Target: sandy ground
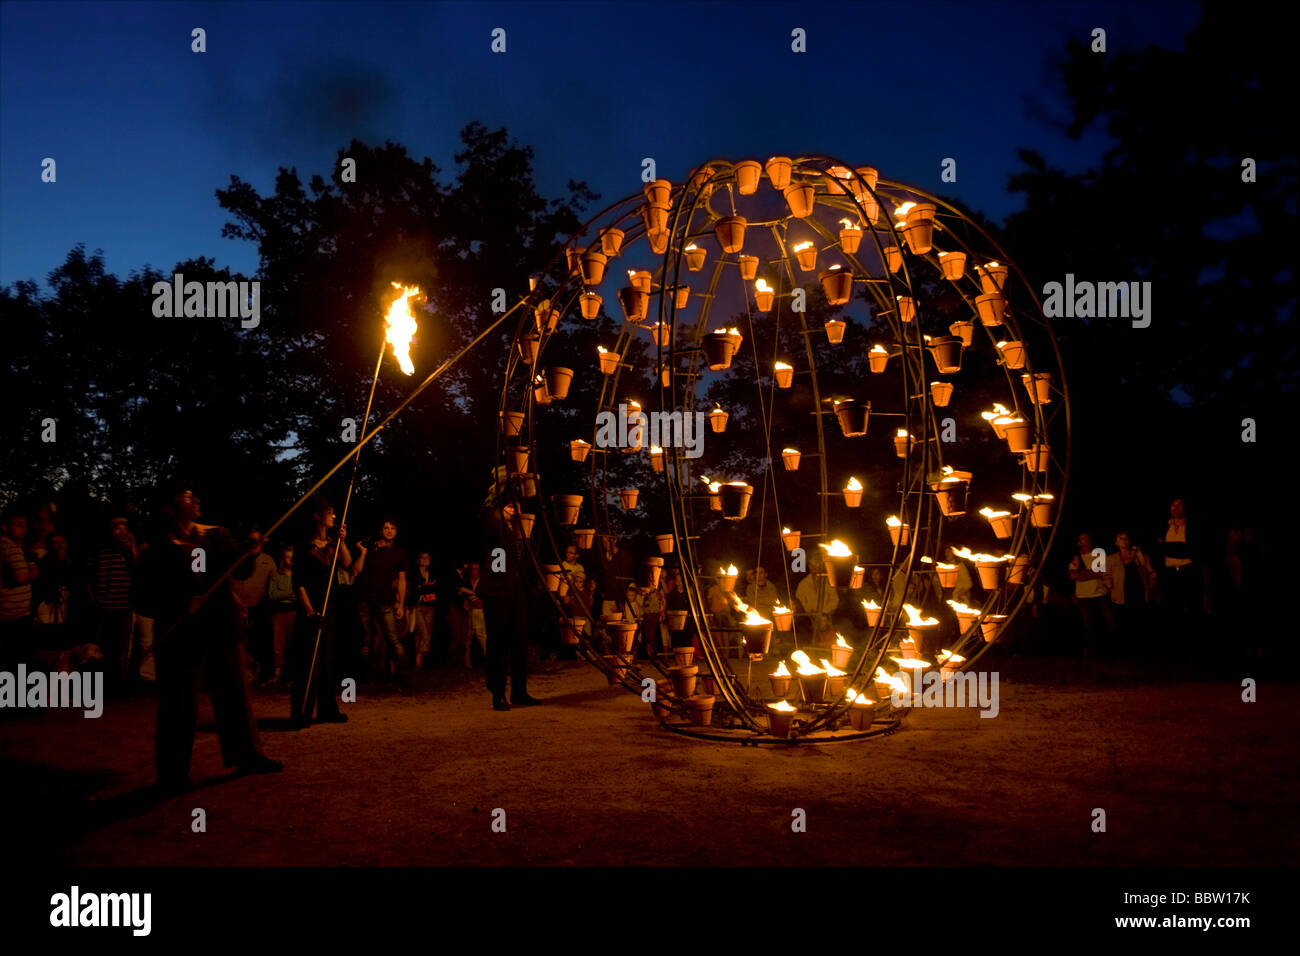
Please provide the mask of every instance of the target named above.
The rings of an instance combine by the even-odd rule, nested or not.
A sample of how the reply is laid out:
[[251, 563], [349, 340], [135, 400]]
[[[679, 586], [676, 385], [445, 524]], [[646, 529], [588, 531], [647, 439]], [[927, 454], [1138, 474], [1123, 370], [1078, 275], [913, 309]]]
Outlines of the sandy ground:
[[[1300, 847], [1291, 818], [1300, 792], [1294, 724], [1300, 686], [1263, 683], [1258, 704], [1241, 703], [1239, 680], [1159, 682], [1131, 667], [1080, 660], [1001, 660], [1001, 715], [981, 720], [975, 710], [913, 711], [899, 733], [865, 742], [794, 748], [756, 748], [694, 741], [663, 731], [643, 703], [584, 664], [549, 664], [529, 684], [546, 706], [494, 713], [477, 674], [427, 673], [413, 696], [363, 690], [347, 724], [283, 730], [286, 695], [258, 692], [255, 700], [266, 752], [286, 763], [284, 774], [232, 780], [221, 766], [215, 732], [202, 727], [195, 748], [196, 791], [158, 803], [145, 789], [152, 779], [153, 700], [144, 696], [111, 703], [98, 721], [60, 712], [0, 720], [0, 802], [12, 838], [39, 848], [46, 859], [93, 865], [619, 865], [994, 864], [1247, 865], [1291, 863]], [[192, 809], [206, 810], [207, 833], [191, 832]], [[793, 809], [806, 810], [807, 832], [791, 832]], [[491, 832], [493, 809], [506, 810], [506, 833]], [[1092, 832], [1093, 808], [1106, 810], [1107, 832]], [[199, 720], [211, 721], [205, 700]]]

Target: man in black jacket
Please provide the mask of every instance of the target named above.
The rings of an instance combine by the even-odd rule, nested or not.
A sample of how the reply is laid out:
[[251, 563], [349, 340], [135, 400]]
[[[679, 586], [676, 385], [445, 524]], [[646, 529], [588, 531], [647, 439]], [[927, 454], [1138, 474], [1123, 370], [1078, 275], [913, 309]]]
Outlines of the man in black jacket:
[[[244, 774], [278, 772], [282, 764], [263, 755], [253, 713], [246, 669], [242, 621], [226, 581], [206, 601], [202, 596], [214, 580], [238, 559], [240, 550], [225, 527], [198, 524], [200, 500], [189, 488], [178, 488], [165, 507], [168, 518], [167, 530], [146, 555], [142, 614], [155, 618], [157, 678], [159, 701], [156, 734], [156, 766], [159, 790], [179, 792], [190, 787], [189, 773], [197, 718], [197, 694], [204, 675], [215, 714], [223, 762]], [[260, 544], [231, 575], [240, 581], [250, 576]]]
[[[527, 554], [520, 525], [517, 497], [508, 483], [504, 467], [497, 468], [493, 485], [479, 513], [482, 536], [481, 578], [477, 593], [483, 601], [487, 634], [486, 659], [486, 681], [496, 710], [507, 711], [511, 705], [530, 706], [540, 702], [527, 694], [528, 616], [529, 581], [526, 572]], [[510, 677], [511, 694], [509, 704], [505, 697], [508, 672]]]

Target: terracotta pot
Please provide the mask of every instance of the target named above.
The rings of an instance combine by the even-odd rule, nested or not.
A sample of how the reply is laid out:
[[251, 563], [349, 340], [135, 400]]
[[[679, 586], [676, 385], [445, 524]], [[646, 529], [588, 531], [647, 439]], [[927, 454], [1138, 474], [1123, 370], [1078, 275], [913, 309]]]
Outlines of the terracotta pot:
[[721, 512], [722, 508], [721, 507], [720, 494], [713, 492], [709, 496], [709, 506], [711, 511], [716, 511]]
[[652, 233], [666, 232], [668, 225], [669, 214], [671, 208], [668, 202], [650, 202], [641, 207], [641, 214], [647, 230], [647, 234]]
[[615, 684], [621, 682], [626, 676], [628, 661], [627, 657], [620, 655], [604, 655], [603, 659], [611, 669], [612, 673], [606, 676], [610, 684]]
[[623, 230], [615, 227], [600, 229], [601, 252], [610, 259], [619, 255], [625, 234]]
[[587, 320], [593, 320], [598, 317], [603, 300], [598, 293], [588, 291], [581, 294], [579, 298], [580, 309], [582, 317]]
[[981, 286], [983, 293], [1000, 293], [1005, 291], [1006, 280], [1009, 270], [1006, 265], [990, 263], [982, 267], [978, 266], [976, 271], [979, 276]]
[[853, 648], [836, 644], [831, 646], [831, 662], [834, 667], [838, 669], [846, 669], [853, 652]]
[[733, 169], [739, 194], [745, 196], [754, 194], [757, 190], [762, 168], [758, 162], [753, 160], [744, 160], [737, 163]]
[[1029, 451], [1032, 445], [1034, 429], [1032, 424], [1021, 420], [1006, 424], [1004, 432], [1010, 451], [1014, 453], [1024, 453]]
[[775, 696], [783, 699], [789, 692], [792, 677], [788, 676], [779, 677], [770, 675], [769, 679]]
[[1011, 564], [1008, 570], [1007, 579], [1008, 583], [1016, 585], [1024, 585], [1028, 576], [1031, 563], [1031, 559], [1029, 555], [1018, 555]]
[[564, 526], [576, 524], [583, 499], [583, 495], [571, 494], [552, 495], [552, 501], [555, 508], [557, 524]]
[[515, 437], [520, 435], [524, 423], [525, 413], [520, 411], [499, 411], [499, 417], [503, 426], [504, 434], [509, 437]]
[[808, 246], [795, 252], [795, 257], [800, 270], [806, 272], [810, 272], [816, 270], [817, 249], [815, 245], [808, 245]]
[[662, 534], [654, 536], [660, 554], [671, 554], [674, 550], [675, 539], [673, 534]]
[[955, 612], [958, 620], [959, 628], [963, 636], [978, 616], [978, 612], [974, 613], [967, 613]]
[[854, 508], [860, 507], [863, 494], [863, 489], [855, 489], [844, 488], [842, 492], [847, 507]]
[[884, 681], [877, 679], [873, 679], [876, 695], [881, 701], [887, 701], [891, 699], [894, 689], [892, 685], [888, 681]]
[[1051, 373], [1024, 373], [1022, 377], [1022, 381], [1028, 391], [1031, 402], [1035, 404], [1047, 404], [1051, 402], [1052, 377]]
[[947, 407], [950, 401], [954, 388], [954, 384], [946, 382], [936, 381], [930, 383], [931, 396], [932, 402], [935, 407]]
[[793, 375], [793, 368], [787, 365], [774, 368], [774, 377], [776, 386], [781, 389], [786, 389], [792, 387]]
[[929, 347], [939, 374], [954, 374], [960, 371], [963, 345], [962, 339], [957, 336], [950, 335], [935, 337], [930, 340]]
[[959, 568], [955, 565], [936, 565], [936, 573], [940, 587], [944, 589], [950, 589], [957, 585], [959, 578]]
[[934, 204], [926, 203], [919, 203], [906, 212], [904, 231], [909, 246], [916, 255], [924, 255], [930, 252], [932, 247], [933, 227], [936, 208]]
[[588, 250], [581, 256], [580, 261], [584, 284], [588, 286], [597, 286], [603, 281], [608, 257], [602, 252], [594, 250]]
[[745, 651], [752, 659], [756, 659], [768, 653], [770, 648], [770, 640], [773, 627], [772, 622], [752, 625], [742, 623], [740, 627], [744, 640]]
[[724, 520], [741, 520], [746, 518], [754, 488], [749, 484], [739, 485], [729, 483], [720, 485], [719, 494]]
[[852, 577], [854, 568], [857, 564], [859, 557], [855, 554], [844, 556], [837, 556], [826, 554], [824, 558], [827, 580], [830, 587], [849, 587]]
[[537, 404], [542, 405], [548, 405], [551, 401], [551, 396], [543, 379], [534, 386], [534, 399]]
[[706, 200], [712, 195], [714, 184], [710, 182], [714, 174], [713, 167], [705, 166], [695, 172], [690, 181], [690, 188], [701, 193], [702, 197]]
[[800, 547], [801, 531], [789, 531], [781, 534], [783, 545], [787, 551], [792, 551]]
[[866, 435], [871, 405], [869, 401], [851, 401], [839, 402], [835, 407], [836, 415], [845, 438]]
[[932, 484], [941, 513], [946, 517], [956, 517], [965, 514], [969, 486], [968, 481], [943, 481]]
[[1002, 517], [997, 517], [989, 519], [990, 526], [995, 538], [1002, 539], [1010, 538], [1014, 531], [1014, 516], [1009, 515]]
[[698, 726], [708, 726], [711, 722], [712, 713], [716, 697], [712, 695], [699, 695], [687, 698], [685, 702], [690, 722]]
[[896, 273], [901, 267], [903, 263], [903, 258], [901, 250], [895, 246], [887, 246], [883, 250], [884, 263], [889, 273]]
[[964, 275], [966, 260], [966, 253], [959, 251], [943, 252], [938, 254], [939, 263], [944, 277], [951, 281], [959, 281]]
[[793, 610], [788, 608], [782, 610], [774, 610], [772, 613], [773, 624], [776, 631], [783, 632], [787, 632], [791, 630], [793, 621]]
[[661, 557], [647, 557], [642, 562], [640, 579], [638, 583], [640, 587], [646, 590], [653, 590], [658, 587], [665, 560]]
[[[670, 632], [679, 633], [685, 629], [685, 625], [688, 612], [685, 610], [670, 610], [665, 613], [665, 622]], [[690, 648], [693, 655], [694, 649]]]
[[707, 251], [700, 248], [688, 248], [683, 252], [687, 262], [688, 270], [692, 272], [699, 271], [703, 268], [707, 257]]
[[573, 532], [573, 540], [575, 545], [581, 550], [588, 550], [594, 545], [595, 529], [578, 529]]
[[874, 190], [878, 183], [878, 172], [874, 167], [864, 166], [854, 169], [863, 182], [855, 178], [851, 183], [855, 197], [860, 203], [872, 199], [869, 190]]
[[874, 721], [875, 708], [874, 704], [865, 704], [855, 703], [850, 706], [849, 713], [851, 727], [856, 731], [862, 732], [870, 729]]
[[607, 375], [611, 374], [617, 369], [620, 358], [620, 354], [610, 351], [598, 352], [599, 365], [601, 373]]
[[898, 310], [900, 321], [904, 323], [909, 323], [915, 320], [916, 310], [914, 301], [911, 297], [905, 296], [897, 296], [896, 299], [898, 306]]
[[757, 311], [764, 313], [770, 312], [774, 305], [775, 289], [762, 290], [757, 288], [754, 290], [755, 304]]
[[1006, 303], [1005, 297], [998, 293], [989, 293], [976, 297], [976, 307], [982, 324], [988, 327], [992, 327], [1002, 325], [1004, 320]]
[[[673, 666], [680, 667], [689, 667], [694, 664], [695, 647], [688, 645], [686, 646], [672, 648]], [[678, 631], [683, 630], [679, 626]]]
[[1046, 528], [1051, 527], [1054, 500], [1046, 501], [1034, 501], [1031, 512], [1031, 523], [1033, 527], [1040, 528]]
[[905, 523], [898, 525], [888, 525], [891, 542], [898, 547], [904, 547], [910, 542], [910, 525]]
[[843, 340], [846, 324], [843, 320], [831, 319], [826, 322], [824, 326], [827, 336], [828, 342], [832, 344], [840, 344]]
[[745, 232], [747, 221], [744, 217], [736, 216], [729, 216], [718, 219], [714, 226], [715, 235], [724, 253], [737, 253], [743, 248]]
[[671, 184], [669, 180], [660, 178], [644, 185], [643, 192], [648, 202], [666, 204], [670, 201], [671, 189]]
[[717, 695], [717, 682], [714, 674], [707, 672], [701, 672], [699, 676], [699, 690], [705, 695]]
[[662, 721], [668, 719], [671, 715], [672, 711], [666, 704], [661, 701], [661, 685], [666, 686], [666, 682], [656, 682], [656, 691], [654, 701], [651, 705], [652, 713], [654, 717]]
[[671, 344], [671, 334], [672, 326], [665, 323], [657, 322], [651, 325], [643, 326], [650, 334], [652, 340], [658, 346], [662, 348], [668, 348]]
[[839, 232], [839, 238], [843, 252], [847, 255], [853, 255], [857, 253], [861, 243], [863, 235], [863, 231], [856, 227], [843, 227]]
[[863, 588], [865, 577], [865, 568], [859, 565], [854, 567], [849, 586], [851, 590], [857, 590]]
[[724, 433], [729, 416], [726, 411], [716, 407], [708, 416], [713, 433]]
[[648, 312], [648, 294], [641, 290], [630, 287], [625, 287], [619, 291], [618, 296], [627, 321], [635, 324], [644, 321]]
[[652, 447], [649, 453], [653, 472], [664, 472], [664, 452], [656, 449]]
[[1046, 444], [1034, 444], [1025, 457], [1025, 464], [1031, 471], [1040, 472], [1047, 472], [1050, 461], [1050, 446]]
[[661, 231], [651, 231], [646, 234], [647, 241], [653, 253], [657, 255], [662, 255], [666, 250], [669, 244], [670, 234], [667, 230]]
[[915, 444], [915, 438], [907, 434], [902, 435], [896, 435], [893, 441], [897, 457], [902, 458], [906, 458], [909, 452]]
[[560, 565], [544, 564], [542, 565], [543, 581], [545, 588], [548, 592], [553, 592], [557, 591], [561, 580], [562, 568]]
[[702, 343], [709, 369], [715, 371], [729, 369], [735, 349], [735, 341], [729, 334], [719, 331], [705, 334]]
[[843, 698], [849, 675], [845, 674], [841, 675], [828, 675], [826, 679], [825, 692], [827, 701], [833, 702]]
[[887, 367], [890, 356], [887, 351], [875, 351], [874, 348], [868, 354], [869, 369], [873, 373], [883, 373]]
[[518, 345], [521, 359], [525, 364], [531, 366], [535, 364], [538, 354], [538, 344], [540, 340], [540, 336], [536, 333], [526, 333], [519, 338]]
[[586, 618], [566, 618], [561, 620], [561, 635], [564, 643], [575, 645], [580, 643], [581, 637], [586, 625]]
[[757, 256], [747, 255], [740, 255], [737, 260], [741, 279], [747, 281], [751, 281], [755, 279], [759, 260]]
[[964, 347], [971, 347], [973, 343], [974, 327], [974, 322], [969, 320], [961, 320], [956, 322], [951, 323], [949, 327], [950, 334], [961, 337]]
[[773, 187], [778, 190], [783, 190], [791, 183], [792, 167], [792, 162], [789, 157], [781, 156], [775, 156], [768, 159], [764, 166], [765, 171]]
[[735, 586], [738, 575], [720, 574], [716, 577], [720, 586], [725, 593], [734, 593]]
[[827, 168], [825, 182], [827, 195], [844, 195], [848, 193], [846, 181], [852, 177], [852, 171], [845, 167], [835, 165]]
[[1024, 368], [1026, 352], [1022, 341], [1011, 341], [999, 345], [1003, 360], [1008, 368], [1016, 370]]
[[535, 497], [538, 492], [538, 486], [537, 482], [538, 476], [536, 473], [525, 473], [519, 475], [521, 496], [526, 498]]
[[648, 294], [652, 291], [652, 276], [650, 272], [646, 270], [628, 270], [629, 283], [632, 288], [639, 290]]
[[818, 675], [796, 675], [803, 690], [804, 699], [808, 702], [818, 704], [825, 702], [826, 685], [827, 681], [824, 674]]
[[675, 694], [679, 697], [686, 698], [691, 696], [694, 692], [699, 670], [698, 666], [692, 665], [669, 667], [669, 675], [672, 682]]
[[981, 628], [985, 642], [990, 643], [994, 642], [999, 636], [1007, 615], [987, 615], [984, 621], [981, 622]]
[[624, 509], [631, 510], [636, 508], [639, 495], [639, 489], [624, 489], [619, 492], [622, 506]]
[[571, 368], [552, 366], [546, 370], [546, 388], [552, 399], [562, 400], [567, 397], [574, 372]]
[[818, 277], [823, 287], [828, 303], [833, 306], [844, 305], [850, 301], [852, 294], [852, 274], [845, 270], [840, 269], [824, 270]]
[[877, 624], [883, 611], [883, 607], [872, 608], [863, 606], [866, 619], [867, 625], [874, 628]]
[[804, 182], [796, 183], [792, 182], [782, 190], [783, 194], [793, 215], [798, 218], [808, 218], [812, 213], [815, 201], [815, 190], [812, 184]]
[[578, 439], [570, 441], [572, 460], [579, 462], [585, 461], [591, 449], [591, 445], [584, 440]]
[[689, 299], [691, 290], [688, 285], [679, 285], [674, 288], [674, 300], [675, 308], [679, 310], [686, 308]]
[[582, 252], [576, 249], [566, 247], [565, 252], [569, 275], [573, 276], [577, 276], [581, 274], [581, 258]]
[[560, 315], [558, 310], [550, 308], [549, 304], [535, 306], [534, 313], [538, 329], [548, 332], [554, 331], [558, 323]]
[[1005, 562], [989, 563], [976, 563], [981, 586], [985, 590], [996, 590], [1001, 587], [1005, 571]]
[[767, 712], [769, 727], [769, 733], [776, 738], [786, 739], [790, 737], [793, 721], [796, 714], [795, 710], [785, 711], [774, 710], [769, 705]]
[[527, 472], [527, 467], [530, 454], [530, 449], [526, 446], [511, 446], [507, 451], [507, 457], [510, 464], [510, 474], [519, 474]]
[[635, 639], [638, 626], [636, 622], [618, 621], [620, 622], [607, 622], [604, 626], [605, 632], [611, 646], [616, 653], [626, 654], [631, 652]]
[[530, 538], [535, 520], [535, 515], [530, 513], [518, 512], [517, 517], [517, 526], [519, 534], [525, 539]]

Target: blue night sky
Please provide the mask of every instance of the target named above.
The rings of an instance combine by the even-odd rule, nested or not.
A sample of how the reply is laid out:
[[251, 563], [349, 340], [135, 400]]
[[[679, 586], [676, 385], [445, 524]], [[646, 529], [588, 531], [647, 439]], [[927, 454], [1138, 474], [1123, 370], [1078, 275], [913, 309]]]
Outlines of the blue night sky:
[[[1109, 48], [1180, 47], [1199, 16], [1199, 6], [1020, 3], [341, 3], [8, 3], [0, 5], [0, 283], [44, 278], [78, 241], [104, 252], [108, 268], [120, 276], [148, 264], [164, 269], [198, 255], [251, 275], [257, 264], [253, 245], [219, 237], [225, 218], [213, 194], [235, 174], [267, 193], [278, 166], [296, 166], [303, 178], [328, 171], [337, 150], [353, 138], [402, 142], [415, 157], [430, 156], [450, 181], [459, 130], [471, 120], [502, 127], [536, 151], [536, 174], [544, 195], [560, 196], [568, 179], [587, 180], [606, 203], [639, 190], [641, 157], [655, 157], [660, 175], [676, 180], [705, 158], [817, 152], [880, 168], [882, 175], [955, 196], [968, 207], [1000, 220], [1021, 201], [1005, 192], [1020, 147], [1033, 148], [1067, 171], [1083, 170], [1097, 159], [1105, 139], [1095, 132], [1076, 144], [1052, 125], [1066, 116], [1055, 73], [1069, 39], [1086, 41], [1095, 26], [1107, 28]], [[958, 182], [938, 181], [943, 157], [958, 160]], [[791, 53], [791, 29], [807, 30], [808, 53]], [[207, 53], [190, 52], [192, 28], [207, 29]], [[490, 53], [490, 32], [507, 29], [507, 53]], [[40, 182], [41, 160], [57, 160], [57, 184]]]

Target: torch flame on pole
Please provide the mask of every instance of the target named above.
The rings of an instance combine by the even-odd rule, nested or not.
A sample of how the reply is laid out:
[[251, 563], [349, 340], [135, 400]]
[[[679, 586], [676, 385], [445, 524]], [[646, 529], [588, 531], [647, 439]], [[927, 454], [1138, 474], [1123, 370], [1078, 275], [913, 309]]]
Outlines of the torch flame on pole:
[[415, 369], [409, 353], [410, 343], [417, 329], [417, 324], [409, 303], [410, 297], [421, 294], [419, 287], [405, 287], [394, 281], [393, 286], [400, 291], [398, 297], [390, 304], [386, 317], [386, 342], [392, 345], [394, 357], [405, 374], [412, 375]]

